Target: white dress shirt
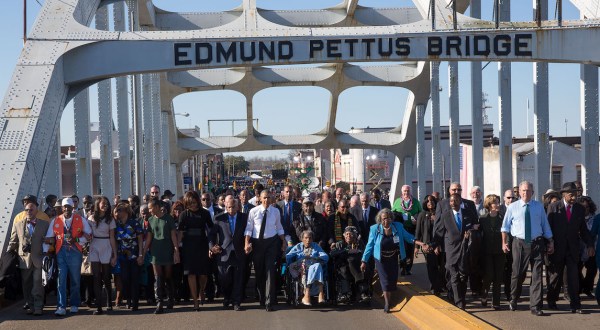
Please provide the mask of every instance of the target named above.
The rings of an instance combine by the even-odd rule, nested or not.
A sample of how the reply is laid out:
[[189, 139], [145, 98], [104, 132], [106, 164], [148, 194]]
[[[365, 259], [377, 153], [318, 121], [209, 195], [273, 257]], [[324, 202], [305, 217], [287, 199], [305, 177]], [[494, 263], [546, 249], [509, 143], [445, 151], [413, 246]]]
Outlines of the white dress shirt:
[[[248, 214], [248, 218], [245, 235], [257, 239], [259, 238], [263, 218], [265, 210], [264, 206], [262, 204], [251, 209]], [[270, 238], [276, 235], [284, 235], [284, 230], [281, 222], [279, 209], [269, 205], [267, 212], [266, 226], [264, 232], [264, 239]]]

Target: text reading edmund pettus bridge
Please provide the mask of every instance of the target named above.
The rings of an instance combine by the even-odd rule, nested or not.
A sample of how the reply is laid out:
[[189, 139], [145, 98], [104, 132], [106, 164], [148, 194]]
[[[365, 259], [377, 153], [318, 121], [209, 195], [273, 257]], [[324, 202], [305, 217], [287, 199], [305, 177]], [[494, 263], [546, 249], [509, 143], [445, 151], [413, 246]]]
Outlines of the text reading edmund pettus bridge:
[[282, 40], [230, 41], [226, 42], [212, 41], [190, 42], [174, 42], [174, 66], [199, 65], [240, 64], [250, 62], [269, 62], [302, 61], [312, 62], [325, 61], [333, 61], [340, 59], [372, 60], [377, 59], [432, 59], [504, 58], [531, 57], [534, 43], [533, 34], [524, 33], [520, 34], [491, 34], [414, 37], [399, 37], [339, 39]]

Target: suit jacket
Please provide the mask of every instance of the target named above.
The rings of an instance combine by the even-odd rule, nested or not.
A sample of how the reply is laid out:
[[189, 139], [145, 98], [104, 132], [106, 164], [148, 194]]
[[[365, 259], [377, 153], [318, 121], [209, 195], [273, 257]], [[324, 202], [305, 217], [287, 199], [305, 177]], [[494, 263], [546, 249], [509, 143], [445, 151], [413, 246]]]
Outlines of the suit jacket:
[[576, 261], [580, 261], [580, 243], [581, 239], [588, 247], [593, 247], [594, 243], [585, 221], [585, 210], [583, 206], [575, 202], [572, 207], [572, 213], [570, 221], [567, 221], [566, 208], [562, 199], [550, 205], [547, 210], [548, 220], [553, 235], [554, 245], [554, 253], [548, 257], [552, 261], [563, 261], [568, 254]]
[[209, 234], [209, 247], [212, 248], [216, 244], [220, 245], [223, 250], [218, 259], [221, 263], [234, 262], [231, 260], [237, 260], [238, 262], [245, 259], [245, 253], [244, 249], [245, 239], [244, 233], [247, 223], [248, 215], [240, 212], [236, 213], [236, 221], [233, 236], [229, 224], [229, 213], [222, 213], [215, 217], [215, 222]]
[[[246, 204], [241, 206], [240, 208], [240, 212], [247, 214], [248, 214], [251, 209], [255, 207], [256, 206], [250, 203], [248, 203]], [[243, 212], [243, 208], [246, 208], [246, 212]]]
[[369, 207], [368, 215], [368, 219], [364, 219], [363, 209], [361, 205], [358, 205], [350, 209], [350, 213], [355, 217], [359, 226], [360, 233], [364, 241], [368, 238], [370, 227], [376, 223], [376, 216], [379, 211], [376, 207], [370, 206]]
[[303, 230], [311, 230], [314, 235], [313, 241], [318, 244], [323, 248], [327, 248], [328, 237], [327, 224], [325, 219], [321, 213], [313, 212], [310, 217], [310, 221], [307, 221], [306, 217], [302, 213], [296, 216], [293, 221], [293, 225], [295, 229], [297, 237], [301, 239]]
[[457, 265], [461, 259], [461, 251], [464, 233], [478, 223], [478, 217], [470, 208], [461, 209], [462, 221], [462, 226], [460, 230], [458, 229], [452, 209], [445, 211], [437, 221], [434, 226], [434, 239], [437, 245], [443, 246], [446, 254], [446, 267], [448, 268], [453, 265]]
[[292, 203], [292, 213], [289, 221], [285, 221], [284, 217], [284, 213], [285, 201], [281, 200], [276, 205], [280, 212], [281, 218], [281, 223], [283, 227], [285, 234], [291, 236], [294, 245], [299, 242], [299, 238], [296, 234], [296, 231], [293, 224], [294, 219], [302, 213], [302, 207], [300, 203], [291, 199], [290, 203]]
[[[436, 208], [435, 217], [436, 215], [436, 220], [439, 219], [442, 214], [447, 211], [452, 209], [451, 208], [449, 202], [449, 198], [442, 200], [437, 204]], [[471, 212], [478, 216], [478, 215], [477, 209], [474, 202], [470, 200], [464, 199], [462, 200], [464, 209], [470, 209], [470, 213]]]
[[[381, 209], [387, 208], [391, 210], [392, 207], [390, 202], [389, 200], [381, 199], [380, 198], [380, 203]], [[371, 206], [376, 208], [376, 201], [373, 199], [371, 199], [370, 204]], [[379, 208], [378, 211], [380, 210]]]
[[[13, 223], [8, 249], [17, 252], [19, 259], [19, 267], [22, 269], [30, 269], [31, 267], [40, 268], [42, 267], [43, 253], [42, 249], [46, 234], [49, 226], [49, 222], [38, 218], [36, 224], [33, 235], [30, 235], [27, 226], [27, 221], [23, 220]], [[23, 251], [23, 247], [28, 244], [31, 244], [31, 250], [29, 253]], [[41, 209], [39, 212], [42, 213]]]

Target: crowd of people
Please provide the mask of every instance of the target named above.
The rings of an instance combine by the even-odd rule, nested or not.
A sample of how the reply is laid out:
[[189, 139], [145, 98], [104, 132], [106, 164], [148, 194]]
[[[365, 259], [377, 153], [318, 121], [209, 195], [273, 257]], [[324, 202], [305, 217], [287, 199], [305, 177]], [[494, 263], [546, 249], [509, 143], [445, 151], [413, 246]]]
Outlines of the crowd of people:
[[[526, 273], [531, 265], [530, 308], [534, 315], [543, 315], [542, 278], [545, 269], [547, 287], [546, 300], [548, 309], [557, 309], [557, 301], [563, 288], [573, 313], [582, 313], [580, 293], [591, 297], [599, 264], [595, 258], [600, 222], [594, 202], [588, 196], [581, 196], [581, 185], [576, 182], [566, 183], [559, 192], [548, 191], [541, 202], [533, 200], [533, 185], [526, 181], [504, 193], [503, 200], [493, 193], [484, 197], [479, 187], [473, 187], [469, 199], [463, 199], [461, 184], [452, 183], [444, 200], [437, 194], [427, 195], [421, 202], [413, 196], [409, 185], [401, 187], [401, 196], [391, 203], [379, 189], [350, 196], [341, 188], [303, 196], [299, 188], [287, 185], [277, 195], [257, 183], [252, 196], [247, 189], [225, 190], [215, 198], [210, 192], [189, 191], [176, 200], [168, 189], [161, 196], [160, 187], [152, 185], [149, 195], [112, 198], [84, 196], [81, 205], [76, 195], [60, 199], [52, 194], [46, 197], [47, 209], [41, 211], [36, 196], [27, 195], [22, 199], [24, 210], [14, 217], [8, 250], [19, 263], [27, 314], [42, 315], [47, 293], [55, 289], [57, 296], [55, 316], [78, 312], [81, 305], [93, 308], [95, 316], [120, 307], [138, 311], [142, 299], [154, 306], [156, 315], [172, 308], [176, 303], [189, 304], [194, 312], [202, 310], [201, 306], [222, 296], [223, 308], [239, 311], [250, 298], [247, 290], [252, 270], [254, 271], [256, 299], [266, 311], [273, 311], [277, 303], [277, 296], [285, 281], [296, 280], [301, 286], [299, 304], [324, 303], [330, 300], [349, 303], [369, 301], [373, 293], [372, 278], [377, 273], [384, 300], [384, 312], [389, 313], [391, 295], [400, 276], [412, 276], [412, 263], [420, 252], [425, 258], [431, 293], [444, 295], [459, 308], [465, 309], [467, 286], [486, 307], [491, 287], [492, 308], [501, 309], [502, 284], [510, 310], [516, 310]], [[596, 285], [595, 296], [600, 305], [600, 289]]]

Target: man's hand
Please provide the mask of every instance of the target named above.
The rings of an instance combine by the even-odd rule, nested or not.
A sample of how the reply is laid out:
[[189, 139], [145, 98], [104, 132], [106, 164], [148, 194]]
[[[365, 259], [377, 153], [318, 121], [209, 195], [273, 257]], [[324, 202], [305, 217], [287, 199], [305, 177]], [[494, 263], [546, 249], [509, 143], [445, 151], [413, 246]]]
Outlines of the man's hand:
[[480, 226], [480, 224], [474, 224], [473, 226], [473, 230], [478, 230]]
[[440, 254], [441, 253], [441, 249], [438, 245], [434, 250], [434, 252], [436, 256]]
[[595, 255], [595, 249], [592, 247], [588, 247], [588, 253], [589, 257], [594, 257]]
[[365, 262], [361, 262], [360, 270], [364, 273], [366, 270], [366, 266], [367, 266]]
[[244, 249], [246, 254], [250, 254], [252, 251], [252, 243], [247, 243], [249, 244], [246, 244]]
[[502, 248], [503, 252], [506, 254], [507, 254], [511, 251], [510, 250], [508, 243], [504, 242], [503, 241]]
[[552, 242], [548, 243], [547, 248], [547, 254], [549, 255], [554, 253], [554, 244], [555, 243]]
[[336, 244], [335, 243], [331, 243], [330, 245], [330, 249], [333, 250], [335, 249]]
[[288, 246], [287, 242], [284, 241], [282, 245], [281, 249], [284, 253], [286, 251]]
[[419, 250], [418, 247], [415, 247], [414, 250], [414, 258], [418, 258], [418, 254]]

